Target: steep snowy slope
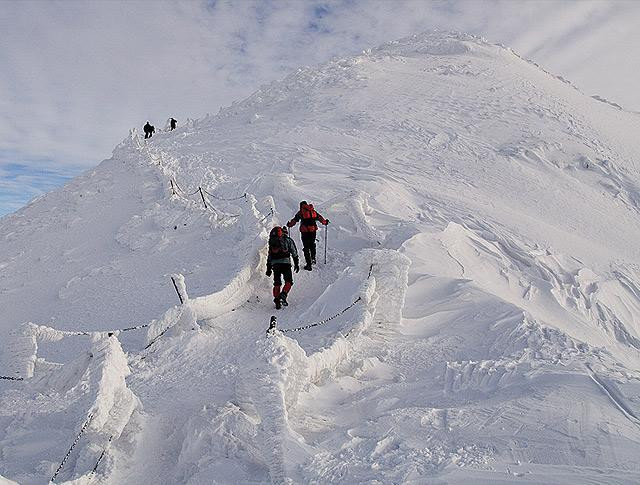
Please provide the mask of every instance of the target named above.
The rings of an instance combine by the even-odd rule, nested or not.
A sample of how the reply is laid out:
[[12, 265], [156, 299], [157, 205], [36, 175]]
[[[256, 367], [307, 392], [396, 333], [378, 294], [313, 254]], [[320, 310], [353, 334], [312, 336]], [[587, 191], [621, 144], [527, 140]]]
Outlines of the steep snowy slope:
[[[640, 117], [591, 98], [506, 49], [461, 34], [423, 34], [318, 67], [303, 69], [214, 115], [145, 141], [133, 132], [101, 166], [1, 221], [0, 298], [1, 375], [23, 380], [0, 379], [0, 475], [20, 483], [64, 482], [83, 483], [211, 483], [312, 482], [637, 483], [640, 479], [640, 264], [640, 145]], [[267, 229], [292, 217], [301, 199], [311, 200], [329, 220], [328, 264], [297, 274], [288, 309], [278, 312], [278, 332], [265, 336], [273, 306], [263, 264]], [[185, 302], [179, 305], [170, 274]]]

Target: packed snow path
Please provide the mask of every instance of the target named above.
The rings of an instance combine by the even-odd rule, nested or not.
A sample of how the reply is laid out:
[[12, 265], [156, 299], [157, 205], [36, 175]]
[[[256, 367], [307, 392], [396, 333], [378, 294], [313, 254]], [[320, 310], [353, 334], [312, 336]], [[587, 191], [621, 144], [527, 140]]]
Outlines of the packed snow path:
[[[458, 483], [637, 483], [640, 479], [640, 315], [639, 230], [638, 117], [592, 99], [507, 50], [465, 35], [431, 34], [398, 41], [355, 57], [301, 70], [221, 112], [144, 141], [134, 132], [97, 168], [3, 220], [0, 287], [2, 353], [0, 374], [25, 380], [0, 380], [0, 476], [25, 484], [68, 481], [74, 483], [421, 483], [439, 480]], [[267, 229], [290, 218], [304, 198], [331, 220], [329, 263], [296, 275], [289, 307], [277, 313], [280, 330], [303, 326], [349, 310], [328, 322], [299, 332], [265, 334], [273, 308], [270, 280], [263, 275]], [[169, 276], [174, 274], [185, 303], [180, 306]], [[140, 326], [128, 332], [99, 332]]]

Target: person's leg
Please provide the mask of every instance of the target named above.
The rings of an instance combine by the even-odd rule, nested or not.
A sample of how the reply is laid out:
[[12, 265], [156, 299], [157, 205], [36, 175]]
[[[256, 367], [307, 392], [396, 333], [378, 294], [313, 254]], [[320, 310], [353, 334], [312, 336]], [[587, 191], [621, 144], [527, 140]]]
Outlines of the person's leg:
[[292, 274], [291, 265], [283, 265], [282, 273], [284, 281], [285, 282], [281, 293], [280, 294], [280, 299], [283, 305], [288, 305], [287, 299], [289, 291], [293, 285], [293, 278]]
[[276, 310], [280, 308], [281, 278], [282, 275], [280, 265], [274, 265], [272, 268], [274, 280], [273, 288], [273, 292], [274, 302], [276, 306]]
[[312, 240], [310, 242], [310, 252], [311, 260], [312, 264], [316, 264], [316, 234], [314, 231], [313, 236]]
[[315, 234], [308, 232], [302, 232], [301, 237], [303, 245], [303, 251], [305, 259], [306, 264], [304, 269], [309, 270], [311, 269], [311, 245], [315, 238]]

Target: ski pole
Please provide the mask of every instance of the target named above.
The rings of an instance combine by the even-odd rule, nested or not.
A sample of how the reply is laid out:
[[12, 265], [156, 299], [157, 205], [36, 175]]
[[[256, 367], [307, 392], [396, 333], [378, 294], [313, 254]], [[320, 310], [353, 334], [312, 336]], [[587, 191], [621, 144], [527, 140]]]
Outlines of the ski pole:
[[327, 264], [327, 249], [328, 231], [328, 225], [329, 224], [325, 225], [325, 235], [324, 254], [324, 264]]

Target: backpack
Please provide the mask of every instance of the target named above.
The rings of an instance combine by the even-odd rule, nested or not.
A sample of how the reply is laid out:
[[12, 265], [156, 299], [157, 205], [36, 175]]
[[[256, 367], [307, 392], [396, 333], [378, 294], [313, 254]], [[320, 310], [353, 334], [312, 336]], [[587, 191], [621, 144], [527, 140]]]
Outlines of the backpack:
[[271, 231], [269, 238], [269, 254], [272, 259], [280, 259], [289, 257], [289, 246], [287, 240], [288, 236], [284, 232], [281, 227], [274, 227]]
[[304, 222], [309, 223], [315, 221], [317, 217], [317, 213], [314, 208], [312, 204], [305, 204], [300, 210], [301, 218]]

